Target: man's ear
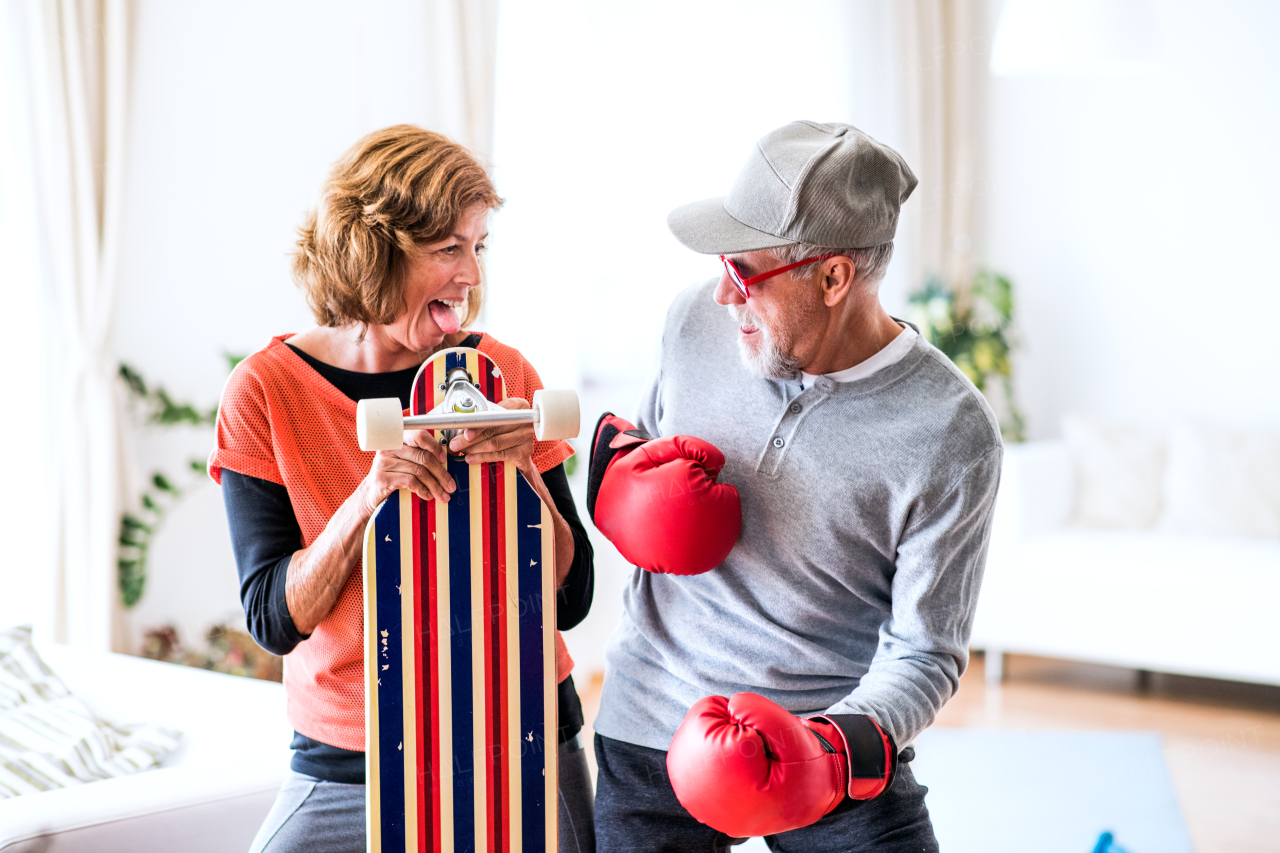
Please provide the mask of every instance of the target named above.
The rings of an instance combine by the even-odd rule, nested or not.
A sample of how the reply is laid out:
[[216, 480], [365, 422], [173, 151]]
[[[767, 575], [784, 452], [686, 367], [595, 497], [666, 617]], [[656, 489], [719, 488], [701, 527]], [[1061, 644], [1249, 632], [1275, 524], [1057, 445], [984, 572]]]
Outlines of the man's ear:
[[856, 275], [856, 267], [850, 258], [843, 256], [836, 256], [823, 262], [822, 272], [823, 274], [822, 285], [824, 304], [829, 308], [834, 307], [847, 297], [853, 287]]

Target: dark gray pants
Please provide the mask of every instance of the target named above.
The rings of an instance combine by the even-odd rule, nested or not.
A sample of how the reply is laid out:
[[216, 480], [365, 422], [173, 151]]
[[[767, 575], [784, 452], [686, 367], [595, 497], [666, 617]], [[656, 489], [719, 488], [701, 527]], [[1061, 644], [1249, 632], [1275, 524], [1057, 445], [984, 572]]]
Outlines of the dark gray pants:
[[[595, 747], [598, 766], [596, 808], [596, 838], [600, 853], [651, 851], [655, 853], [721, 853], [743, 839], [733, 839], [697, 821], [678, 802], [666, 772], [666, 752], [596, 735]], [[866, 850], [878, 853], [937, 853], [939, 848], [923, 798], [928, 789], [916, 783], [908, 763], [901, 763], [892, 788], [873, 800], [859, 801], [847, 799], [815, 824], [765, 838], [773, 853], [853, 853]]]
[[[290, 771], [275, 802], [252, 845], [250, 853], [363, 853], [366, 849], [366, 785], [334, 783]], [[591, 782], [582, 738], [581, 734], [559, 746], [559, 853], [594, 853], [595, 847]]]

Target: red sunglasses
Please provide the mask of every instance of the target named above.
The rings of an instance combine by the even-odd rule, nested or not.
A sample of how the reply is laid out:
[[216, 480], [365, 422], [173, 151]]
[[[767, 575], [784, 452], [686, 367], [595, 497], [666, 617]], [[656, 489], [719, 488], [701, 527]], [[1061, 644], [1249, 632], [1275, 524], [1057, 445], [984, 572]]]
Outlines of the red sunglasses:
[[719, 256], [725, 267], [728, 274], [738, 291], [744, 299], [750, 298], [749, 290], [751, 286], [790, 270], [834, 257], [836, 254], [827, 254], [800, 261], [757, 275], [749, 277], [744, 277], [734, 261], [723, 255]]

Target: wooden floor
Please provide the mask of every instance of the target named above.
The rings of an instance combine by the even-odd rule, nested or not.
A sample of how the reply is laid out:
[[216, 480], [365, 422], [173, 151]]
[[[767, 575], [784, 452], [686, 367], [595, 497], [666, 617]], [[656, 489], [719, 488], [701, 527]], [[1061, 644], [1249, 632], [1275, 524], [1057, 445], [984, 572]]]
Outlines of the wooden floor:
[[[1035, 730], [1098, 729], [1155, 731], [1163, 735], [1167, 764], [1196, 853], [1276, 853], [1280, 850], [1280, 688], [1157, 674], [1144, 677], [1130, 670], [1015, 655], [1007, 656], [1004, 683], [994, 688], [984, 684], [983, 658], [976, 654], [957, 694], [939, 716], [936, 726]], [[588, 727], [595, 718], [601, 683], [599, 677], [580, 682]], [[587, 749], [594, 775], [594, 751]]]

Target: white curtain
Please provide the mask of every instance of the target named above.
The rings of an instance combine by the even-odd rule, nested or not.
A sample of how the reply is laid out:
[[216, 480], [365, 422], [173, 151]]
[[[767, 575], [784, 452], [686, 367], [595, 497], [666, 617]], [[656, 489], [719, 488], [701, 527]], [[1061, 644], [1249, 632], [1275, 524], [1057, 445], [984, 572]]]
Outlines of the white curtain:
[[984, 190], [980, 170], [982, 105], [989, 46], [985, 25], [985, 4], [979, 0], [900, 0], [896, 5], [903, 76], [904, 155], [920, 181], [916, 197], [914, 242], [908, 255], [912, 287], [919, 287], [929, 276], [937, 276], [963, 292], [973, 273], [972, 253], [979, 219], [976, 209]]
[[498, 18], [498, 0], [427, 0], [429, 27], [427, 51], [432, 59], [430, 68], [432, 101], [429, 107], [432, 117], [427, 128], [442, 132], [476, 152], [487, 162], [492, 154], [494, 117], [495, 65]]
[[116, 559], [121, 503], [120, 448], [120, 402], [115, 363], [109, 345], [114, 296], [126, 128], [127, 77], [132, 9], [129, 0], [41, 0], [25, 4], [29, 96], [39, 236], [44, 280], [53, 314], [49, 327], [55, 336], [50, 391], [55, 471], [55, 535], [53, 635], [57, 640], [95, 649], [120, 648], [125, 639], [116, 578]]

